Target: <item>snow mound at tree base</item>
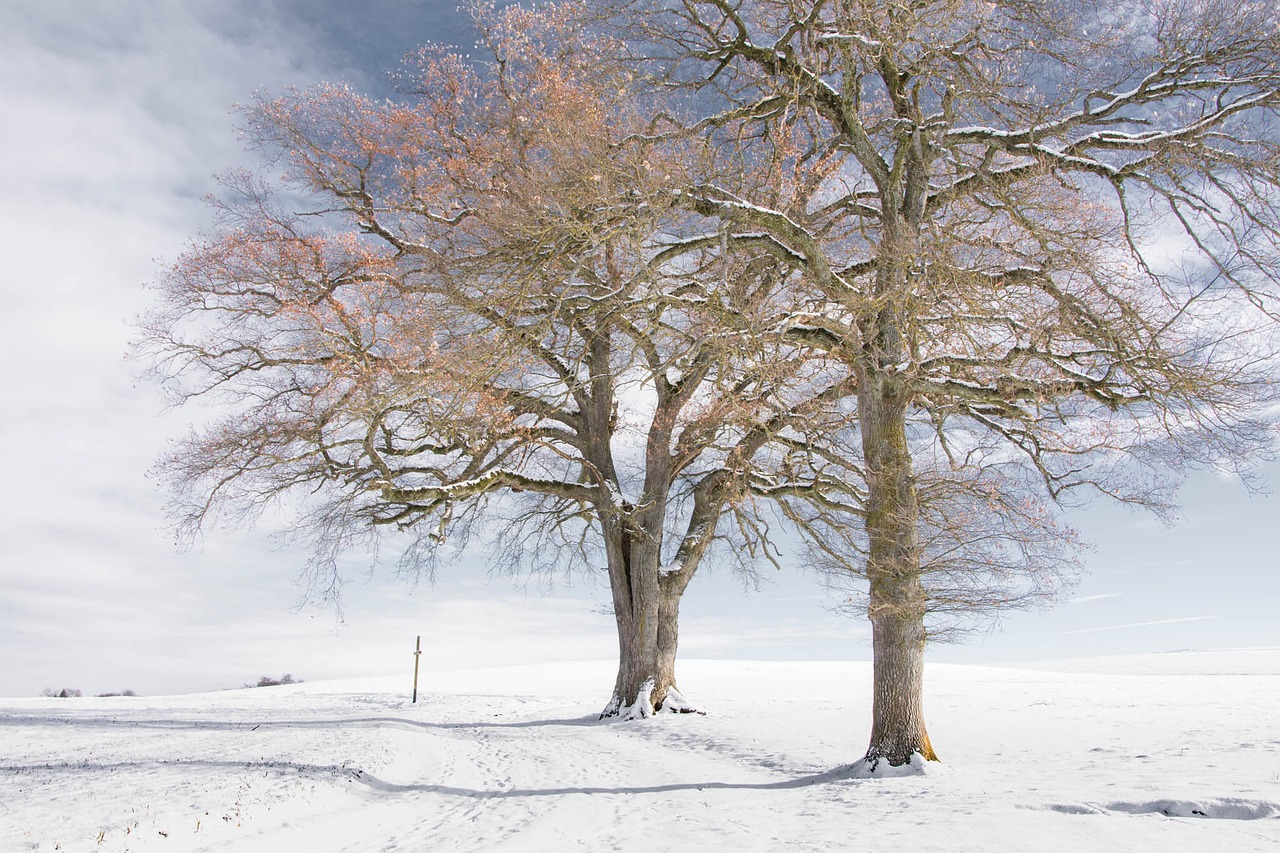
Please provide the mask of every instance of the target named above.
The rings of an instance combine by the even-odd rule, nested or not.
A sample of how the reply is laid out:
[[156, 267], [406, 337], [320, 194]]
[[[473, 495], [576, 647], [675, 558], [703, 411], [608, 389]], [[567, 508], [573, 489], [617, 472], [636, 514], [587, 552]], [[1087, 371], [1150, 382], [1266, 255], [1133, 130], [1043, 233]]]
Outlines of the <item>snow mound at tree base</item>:
[[661, 712], [676, 713], [692, 713], [703, 715], [707, 713], [703, 707], [692, 702], [672, 686], [668, 691], [661, 707]]
[[841, 769], [840, 775], [845, 778], [858, 779], [891, 778], [932, 775], [936, 775], [941, 769], [939, 762], [929, 762], [919, 753], [913, 753], [908, 762], [898, 766], [892, 765], [887, 759], [880, 757], [862, 759]]
[[623, 721], [651, 718], [655, 713], [692, 713], [706, 715], [705, 709], [691, 702], [674, 687], [668, 688], [666, 696], [659, 707], [655, 708], [651, 698], [656, 685], [654, 678], [650, 678], [644, 682], [634, 703], [623, 706], [616, 695], [601, 715], [601, 719], [614, 716]]

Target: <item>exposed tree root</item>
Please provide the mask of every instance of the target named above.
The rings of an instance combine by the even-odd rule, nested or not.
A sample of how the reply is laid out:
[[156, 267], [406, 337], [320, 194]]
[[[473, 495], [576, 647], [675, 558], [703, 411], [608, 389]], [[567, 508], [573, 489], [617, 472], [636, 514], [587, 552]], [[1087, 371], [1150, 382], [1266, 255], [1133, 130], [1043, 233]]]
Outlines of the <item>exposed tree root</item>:
[[600, 714], [600, 718], [617, 717], [624, 721], [646, 719], [660, 712], [706, 714], [705, 709], [691, 702], [674, 687], [668, 688], [666, 696], [656, 708], [651, 698], [656, 687], [656, 680], [652, 677], [646, 680], [632, 703], [624, 705], [620, 696], [615, 694]]

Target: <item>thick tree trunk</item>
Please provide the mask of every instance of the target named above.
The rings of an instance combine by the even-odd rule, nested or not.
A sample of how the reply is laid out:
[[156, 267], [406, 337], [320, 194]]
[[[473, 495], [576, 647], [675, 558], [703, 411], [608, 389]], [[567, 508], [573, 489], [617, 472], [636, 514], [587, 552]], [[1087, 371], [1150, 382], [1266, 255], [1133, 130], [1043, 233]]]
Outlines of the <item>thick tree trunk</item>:
[[660, 699], [656, 699], [660, 680], [669, 682], [670, 674], [664, 678], [661, 672], [655, 631], [650, 629], [657, 623], [657, 607], [645, 608], [638, 621], [618, 619], [619, 643], [619, 665], [612, 697], [600, 717], [619, 716], [630, 719], [649, 717], [660, 707]]
[[619, 644], [619, 666], [612, 697], [601, 716], [622, 716], [628, 718], [645, 718], [660, 710], [685, 712], [697, 710], [687, 702], [676, 688], [675, 666], [678, 641], [678, 620], [679, 594], [663, 590], [653, 597], [635, 601], [626, 617], [622, 617], [614, 604]]
[[683, 712], [700, 710], [690, 704], [676, 688], [675, 665], [678, 642], [679, 601], [688, 583], [688, 576], [662, 575], [658, 569], [657, 556], [644, 547], [631, 549], [629, 536], [624, 539], [626, 584], [614, 583], [614, 608], [619, 644], [619, 667], [612, 696], [600, 717], [619, 716], [629, 719], [645, 718], [660, 710]]
[[864, 761], [873, 772], [882, 760], [895, 767], [908, 763], [915, 753], [928, 760], [937, 760], [925, 728], [922, 701], [926, 600], [922, 583], [918, 537], [918, 505], [906, 435], [906, 401], [893, 392], [891, 380], [883, 375], [865, 378], [859, 402], [863, 449], [867, 464], [869, 557], [867, 570], [870, 583], [869, 615], [873, 628], [874, 681], [872, 734]]
[[872, 771], [881, 760], [896, 767], [909, 762], [915, 753], [927, 760], [939, 760], [932, 748], [924, 722], [922, 698], [925, 633], [922, 615], [898, 616], [894, 601], [914, 597], [909, 594], [885, 595], [883, 591], [873, 592], [871, 601], [873, 636], [873, 716], [870, 743], [864, 760]]
[[[676, 688], [675, 663], [678, 644], [679, 603], [706, 545], [705, 522], [696, 516], [691, 525], [693, 539], [685, 538], [678, 552], [677, 565], [663, 569], [661, 563], [669, 492], [672, 480], [672, 428], [683, 400], [674, 396], [672, 387], [664, 385], [647, 439], [645, 479], [640, 498], [635, 504], [625, 501], [601, 520], [608, 548], [610, 577], [619, 642], [619, 668], [612, 697], [600, 716], [620, 716], [626, 719], [646, 718], [660, 709], [681, 712], [700, 710], [688, 703]], [[605, 464], [595, 466], [612, 477], [613, 468], [607, 445], [596, 450]], [[703, 494], [695, 502], [696, 507], [706, 502]], [[713, 523], [718, 504], [710, 514]]]
[[619, 664], [613, 693], [601, 716], [645, 717], [652, 713], [652, 694], [657, 685], [657, 656], [658, 598], [656, 566], [650, 579], [643, 563], [638, 565], [632, 544], [636, 537], [625, 521], [609, 543], [610, 573], [615, 621], [618, 634]]

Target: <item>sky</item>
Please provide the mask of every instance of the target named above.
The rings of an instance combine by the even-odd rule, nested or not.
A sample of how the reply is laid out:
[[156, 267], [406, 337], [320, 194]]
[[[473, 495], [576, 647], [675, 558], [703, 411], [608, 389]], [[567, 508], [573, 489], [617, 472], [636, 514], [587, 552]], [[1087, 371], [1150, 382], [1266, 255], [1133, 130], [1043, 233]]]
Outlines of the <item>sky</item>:
[[[423, 636], [425, 670], [615, 656], [615, 638], [604, 586], [587, 579], [494, 577], [481, 548], [444, 567], [434, 584], [408, 584], [386, 567], [355, 559], [342, 613], [300, 604], [300, 553], [277, 547], [265, 530], [211, 530], [190, 550], [176, 548], [163, 514], [163, 493], [146, 474], [164, 447], [200, 414], [165, 410], [160, 396], [126, 357], [134, 319], [153, 299], [145, 284], [212, 220], [202, 197], [215, 190], [215, 173], [256, 162], [239, 141], [231, 108], [259, 91], [340, 79], [375, 95], [389, 94], [385, 74], [421, 42], [467, 44], [470, 26], [449, 1], [187, 0], [183, 3], [48, 1], [0, 4], [0, 184], [6, 204], [0, 205], [0, 445], [7, 450], [0, 491], [0, 696], [30, 696], [46, 688], [165, 693], [227, 688], [288, 672], [305, 680], [411, 671], [415, 636]], [[929, 651], [933, 661], [1000, 662], [1111, 654], [1280, 645], [1277, 499], [1205, 471], [1191, 476], [1182, 494], [1183, 517], [1171, 526], [1102, 503], [1072, 514], [1071, 520], [1093, 544], [1084, 581], [1055, 610], [1010, 615], [988, 633]], [[751, 585], [726, 570], [699, 571], [682, 608], [681, 655], [706, 658], [867, 659], [869, 633], [864, 620], [840, 612], [797, 548], [785, 548], [784, 568]], [[1280, 466], [1262, 470], [1272, 487], [1280, 486]]]

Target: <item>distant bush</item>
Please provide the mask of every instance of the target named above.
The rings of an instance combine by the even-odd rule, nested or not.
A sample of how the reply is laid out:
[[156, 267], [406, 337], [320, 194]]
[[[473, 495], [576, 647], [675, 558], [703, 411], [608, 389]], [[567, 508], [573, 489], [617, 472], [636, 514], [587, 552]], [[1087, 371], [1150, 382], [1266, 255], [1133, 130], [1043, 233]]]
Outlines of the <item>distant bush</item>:
[[133, 697], [137, 695], [134, 690], [124, 690], [124, 691], [117, 693], [110, 692], [101, 694], [96, 694], [97, 698], [116, 697], [120, 696], [127, 697]]
[[82, 691], [78, 689], [68, 688], [64, 688], [58, 691], [51, 688], [47, 688], [43, 691], [42, 695], [46, 697], [61, 698], [78, 698], [82, 696]]
[[269, 676], [262, 676], [258, 681], [256, 685], [244, 685], [247, 687], [267, 687], [293, 684], [302, 682], [302, 679], [296, 679], [290, 674], [287, 673], [277, 679]]

